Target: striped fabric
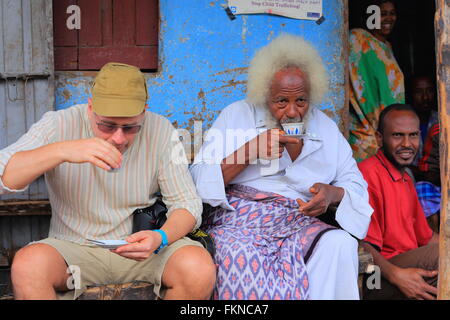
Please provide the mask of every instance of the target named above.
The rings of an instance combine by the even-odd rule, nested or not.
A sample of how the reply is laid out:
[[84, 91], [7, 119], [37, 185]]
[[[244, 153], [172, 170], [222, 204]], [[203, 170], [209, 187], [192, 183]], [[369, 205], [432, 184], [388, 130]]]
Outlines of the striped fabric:
[[[178, 208], [187, 209], [197, 220], [196, 228], [200, 225], [202, 206], [185, 161], [178, 161], [185, 156], [183, 147], [174, 128], [166, 118], [151, 112], [146, 112], [143, 129], [137, 134], [132, 145], [125, 151], [122, 168], [116, 173], [108, 172], [89, 163], [79, 164], [63, 163], [45, 174], [52, 210], [52, 216], [49, 237], [85, 244], [87, 239], [123, 239], [132, 232], [132, 213], [135, 209], [152, 205], [156, 199], [155, 193], [160, 191], [169, 210], [168, 215]], [[19, 151], [30, 150], [46, 144], [61, 141], [90, 138], [94, 136], [87, 114], [87, 104], [82, 104], [63, 110], [49, 112], [15, 143], [0, 151], [0, 178], [11, 155]], [[0, 194], [21, 191], [7, 189], [0, 180]]]

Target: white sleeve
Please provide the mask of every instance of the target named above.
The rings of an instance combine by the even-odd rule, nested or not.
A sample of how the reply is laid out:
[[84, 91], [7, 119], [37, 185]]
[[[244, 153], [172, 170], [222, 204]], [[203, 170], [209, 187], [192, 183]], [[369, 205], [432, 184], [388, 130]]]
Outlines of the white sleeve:
[[14, 193], [24, 191], [29, 187], [27, 186], [20, 190], [11, 189], [4, 185], [2, 179], [6, 166], [13, 155], [18, 152], [23, 151], [32, 150], [52, 142], [55, 132], [56, 112], [52, 111], [45, 113], [41, 120], [31, 126], [28, 132], [21, 137], [18, 141], [1, 150], [0, 151], [0, 194]]
[[190, 167], [190, 171], [197, 189], [197, 191], [203, 202], [215, 207], [220, 206], [226, 209], [233, 210], [235, 209], [229, 205], [225, 192], [225, 188], [221, 166], [221, 162], [225, 157], [225, 134], [227, 126], [227, 116], [223, 110], [206, 135], [205, 141], [199, 152], [195, 157], [194, 162]]
[[338, 166], [336, 178], [331, 184], [335, 186], [341, 187], [345, 190], [345, 194], [338, 207], [336, 213], [336, 220], [343, 229], [360, 239], [365, 238], [370, 222], [371, 215], [373, 210], [369, 203], [369, 197], [367, 189], [367, 184], [357, 166], [357, 164], [352, 155], [352, 151], [348, 143], [340, 133], [339, 140], [339, 145]]

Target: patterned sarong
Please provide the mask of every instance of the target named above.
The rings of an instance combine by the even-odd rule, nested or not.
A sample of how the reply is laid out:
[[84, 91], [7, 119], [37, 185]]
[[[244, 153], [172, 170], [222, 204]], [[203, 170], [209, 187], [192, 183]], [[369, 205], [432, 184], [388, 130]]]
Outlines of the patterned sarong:
[[309, 286], [308, 277], [305, 265], [311, 255], [316, 244], [322, 234], [334, 228], [322, 222], [316, 218], [305, 216], [299, 212], [297, 201], [273, 193], [260, 191], [250, 187], [239, 185], [233, 185], [226, 189], [227, 197], [230, 204], [237, 211], [231, 211], [216, 207], [205, 216], [203, 227], [214, 238], [216, 247], [215, 261], [218, 267], [216, 286], [214, 292], [214, 298], [224, 300], [271, 299], [309, 299]]

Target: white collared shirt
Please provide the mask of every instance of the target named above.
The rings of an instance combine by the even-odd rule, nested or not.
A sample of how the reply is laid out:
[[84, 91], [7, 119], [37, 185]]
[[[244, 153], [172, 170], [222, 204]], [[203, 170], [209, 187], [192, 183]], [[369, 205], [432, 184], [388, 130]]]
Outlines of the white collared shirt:
[[[229, 184], [240, 184], [252, 187], [262, 191], [267, 191], [279, 194], [292, 199], [300, 198], [304, 201], [308, 201], [313, 197], [309, 190], [315, 183], [330, 184], [345, 189], [345, 194], [336, 211], [336, 220], [344, 230], [361, 239], [365, 237], [373, 210], [370, 206], [366, 183], [357, 166], [356, 162], [353, 158], [350, 146], [333, 121], [318, 109], [311, 107], [311, 114], [304, 139], [304, 146], [299, 156], [293, 163], [286, 149], [280, 159], [271, 161], [262, 160], [250, 165], [232, 180]], [[226, 198], [223, 177], [220, 164], [222, 160], [262, 132], [269, 129], [266, 124], [265, 111], [242, 100], [234, 103], [224, 108], [206, 135], [205, 142], [197, 155], [190, 169], [199, 194], [203, 201], [208, 204], [234, 210], [229, 204]]]

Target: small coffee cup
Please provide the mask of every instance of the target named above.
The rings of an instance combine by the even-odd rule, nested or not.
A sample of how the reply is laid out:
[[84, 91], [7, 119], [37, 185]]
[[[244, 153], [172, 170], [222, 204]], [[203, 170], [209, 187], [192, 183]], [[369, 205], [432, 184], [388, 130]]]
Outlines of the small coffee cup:
[[282, 125], [284, 132], [285, 130], [286, 135], [297, 136], [303, 135], [304, 133], [304, 123], [302, 122], [298, 122], [296, 123], [283, 123]]

